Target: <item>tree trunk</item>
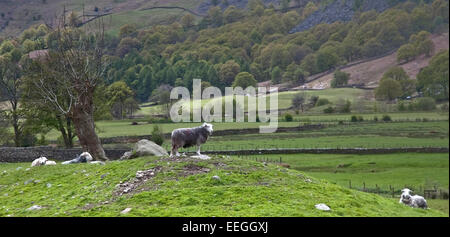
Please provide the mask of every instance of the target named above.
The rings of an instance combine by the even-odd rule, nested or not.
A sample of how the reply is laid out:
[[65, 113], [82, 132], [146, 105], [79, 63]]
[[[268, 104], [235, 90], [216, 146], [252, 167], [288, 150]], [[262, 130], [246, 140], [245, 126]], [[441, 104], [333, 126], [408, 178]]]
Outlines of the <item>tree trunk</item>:
[[69, 147], [72, 148], [73, 146], [73, 141], [74, 135], [72, 131], [71, 120], [71, 118], [70, 117], [66, 117], [67, 133], [69, 140]]
[[71, 131], [70, 122], [69, 124], [70, 118], [67, 118], [67, 131], [66, 133], [66, 129], [64, 126], [63, 119], [61, 116], [57, 115], [58, 125], [58, 130], [60, 131], [63, 138], [65, 147], [67, 148], [71, 148], [73, 147], [73, 143], [72, 139], [73, 139]]
[[92, 110], [91, 108], [87, 108], [83, 105], [79, 105], [73, 108], [73, 121], [75, 129], [77, 135], [83, 150], [89, 152], [95, 160], [104, 161], [108, 160], [102, 147], [100, 140], [95, 132], [95, 128]]
[[22, 146], [22, 132], [20, 128], [19, 121], [19, 117], [17, 113], [17, 104], [15, 101], [11, 101], [12, 109], [12, 123], [14, 130], [14, 138], [15, 146], [18, 147]]

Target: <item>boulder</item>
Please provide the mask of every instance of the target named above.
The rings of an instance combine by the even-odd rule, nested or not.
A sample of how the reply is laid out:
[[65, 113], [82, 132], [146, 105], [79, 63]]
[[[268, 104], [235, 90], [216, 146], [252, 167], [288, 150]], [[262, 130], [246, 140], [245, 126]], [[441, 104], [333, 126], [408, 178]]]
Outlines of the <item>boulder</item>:
[[123, 156], [120, 158], [121, 160], [135, 158], [143, 156], [150, 156], [148, 155], [157, 156], [167, 156], [169, 155], [165, 149], [151, 141], [145, 139], [138, 141], [135, 145], [133, 151], [125, 152]]

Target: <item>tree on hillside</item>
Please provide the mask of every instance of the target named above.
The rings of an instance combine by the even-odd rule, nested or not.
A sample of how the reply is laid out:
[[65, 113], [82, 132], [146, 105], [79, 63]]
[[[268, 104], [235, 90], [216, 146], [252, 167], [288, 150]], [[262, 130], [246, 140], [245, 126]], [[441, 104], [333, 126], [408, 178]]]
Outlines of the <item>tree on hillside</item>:
[[194, 26], [194, 23], [195, 19], [193, 15], [188, 13], [189, 14], [184, 15], [181, 19], [181, 23], [182, 25], [185, 29]]
[[14, 133], [14, 142], [16, 146], [21, 146], [21, 142], [23, 133], [24, 124], [22, 120], [23, 115], [22, 111], [19, 107], [19, 101], [21, 97], [21, 88], [22, 82], [21, 78], [23, 73], [22, 68], [20, 65], [20, 60], [22, 55], [19, 49], [14, 47], [14, 45], [9, 41], [4, 41], [0, 47], [0, 97], [4, 98], [8, 101], [10, 109], [6, 110], [6, 114], [8, 119], [13, 127]]
[[[53, 30], [53, 34], [58, 42], [53, 49], [49, 50], [47, 54], [35, 60], [31, 63], [33, 70], [30, 70], [27, 76], [33, 80], [35, 88], [41, 94], [41, 98], [54, 106], [54, 109], [71, 118], [74, 124], [75, 130], [83, 150], [89, 152], [95, 160], [108, 160], [101, 144], [100, 140], [95, 131], [94, 118], [95, 107], [94, 102], [94, 95], [97, 88], [102, 82], [108, 63], [107, 59], [104, 55], [104, 25], [100, 17], [100, 21], [93, 22], [90, 26], [94, 28], [85, 32], [78, 29], [73, 29], [63, 24], [64, 19], [60, 19], [58, 27]], [[64, 88], [66, 95], [69, 95], [69, 103], [59, 94], [60, 88]]]
[[385, 73], [382, 78], [389, 78], [399, 82], [401, 86], [402, 93], [401, 98], [407, 98], [405, 97], [410, 96], [415, 92], [416, 88], [416, 85], [415, 80], [411, 80], [402, 67], [392, 67], [386, 72]]
[[240, 65], [238, 64], [233, 60], [228, 60], [228, 61], [221, 65], [219, 71], [219, 75], [221, 82], [224, 86], [230, 86], [233, 82], [236, 76], [240, 71]]
[[153, 91], [151, 96], [148, 100], [152, 102], [157, 102], [158, 104], [163, 106], [162, 107], [163, 111], [166, 118], [169, 118], [170, 114], [170, 108], [172, 104], [171, 102], [170, 95], [172, 89], [171, 85], [163, 84]]
[[257, 82], [253, 76], [253, 75], [247, 72], [240, 72], [235, 78], [234, 83], [233, 81], [232, 87], [240, 87], [244, 89], [250, 86], [256, 87], [257, 86]]
[[223, 14], [221, 8], [218, 6], [214, 7], [213, 7], [208, 10], [208, 14], [207, 18], [211, 23], [213, 25], [217, 26], [221, 26], [223, 23]]
[[375, 89], [375, 96], [377, 100], [392, 101], [402, 95], [402, 91], [401, 86], [399, 82], [393, 79], [389, 78], [385, 78], [380, 81], [380, 82], [379, 86]]
[[120, 26], [119, 33], [119, 38], [131, 37], [135, 37], [137, 34], [137, 32], [136, 25], [132, 24], [126, 24], [121, 27]]
[[333, 75], [334, 75], [333, 79], [331, 82], [331, 87], [335, 88], [338, 87], [347, 85], [348, 81], [350, 78], [350, 74], [343, 71], [337, 70], [336, 70]]
[[130, 98], [134, 95], [134, 92], [129, 88], [125, 82], [121, 81], [117, 81], [109, 86], [107, 89], [106, 93], [109, 100], [110, 105], [113, 110], [111, 111], [113, 115], [116, 119], [118, 119], [122, 120], [125, 111], [124, 109], [125, 105], [125, 101]]
[[406, 45], [402, 45], [397, 51], [397, 62], [400, 63], [404, 62], [408, 62], [415, 58], [416, 54], [416, 52], [414, 46], [411, 44], [404, 44]]
[[300, 111], [300, 108], [302, 112], [304, 111], [304, 107], [306, 99], [305, 95], [302, 93], [298, 93], [296, 94], [295, 94], [292, 100], [292, 106], [297, 112], [297, 114], [299, 109]]
[[449, 50], [447, 50], [439, 53], [434, 56], [431, 60], [428, 66], [422, 69], [417, 76], [418, 82], [418, 89], [426, 95], [434, 98], [439, 101], [445, 101], [449, 99]]
[[271, 74], [271, 78], [272, 84], [277, 84], [281, 83], [282, 76], [282, 72], [280, 68], [277, 66], [273, 68]]

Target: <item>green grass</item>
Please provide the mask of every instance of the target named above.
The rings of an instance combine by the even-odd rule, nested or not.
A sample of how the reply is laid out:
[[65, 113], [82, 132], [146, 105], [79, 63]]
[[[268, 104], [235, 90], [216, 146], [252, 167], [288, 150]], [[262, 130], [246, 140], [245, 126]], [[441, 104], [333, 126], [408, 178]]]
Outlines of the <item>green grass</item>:
[[[151, 134], [154, 124], [145, 122], [147, 120], [138, 119], [136, 120], [106, 121], [99, 121], [95, 123], [98, 129], [98, 136], [103, 137], [127, 136], [144, 135]], [[366, 132], [366, 129], [375, 130], [381, 129], [389, 131], [397, 131], [409, 130], [414, 127], [427, 132], [435, 131], [441, 134], [446, 131], [447, 137], [449, 128], [447, 121], [439, 122], [416, 122], [394, 123], [357, 123], [346, 126], [352, 130], [355, 130], [352, 134], [356, 134], [356, 130], [359, 132]], [[314, 116], [303, 116], [301, 122], [289, 122], [279, 121], [278, 127], [295, 127], [300, 124], [311, 123], [315, 123], [336, 124], [339, 119], [333, 115], [329, 116], [316, 115]], [[269, 123], [214, 123], [214, 131], [231, 129], [254, 128], [259, 128], [259, 126], [267, 126]], [[409, 117], [417, 116], [431, 120], [443, 119], [444, 117], [436, 113], [426, 113], [420, 114], [412, 113], [410, 114], [405, 113], [401, 114], [391, 114], [394, 120], [404, 120]], [[166, 123], [164, 124], [159, 124], [166, 134], [177, 128], [198, 126], [202, 123]], [[46, 136], [46, 140], [56, 140], [60, 133], [55, 130], [51, 130]], [[344, 115], [340, 118], [350, 120], [351, 115]], [[131, 125], [132, 121], [138, 121], [140, 125]], [[364, 115], [368, 117], [372, 117], [375, 115]], [[329, 132], [333, 132], [333, 129], [329, 129]], [[412, 122], [416, 119], [410, 119]], [[336, 129], [344, 128], [342, 126]], [[433, 134], [437, 137], [438, 134]]]
[[[27, 171], [25, 169], [30, 163], [0, 164], [0, 216], [449, 216], [444, 213], [436, 210], [413, 209], [399, 204], [394, 200], [345, 188], [326, 181], [313, 178], [295, 170], [286, 169], [272, 164], [265, 166], [261, 163], [243, 159], [216, 157], [209, 161], [184, 159], [178, 160], [159, 159], [154, 157], [146, 157], [133, 160], [108, 162], [105, 166], [85, 164], [34, 167]], [[118, 196], [113, 195], [117, 184], [134, 178], [136, 171], [149, 169], [158, 167], [162, 170], [130, 194]], [[189, 166], [208, 168], [210, 172], [185, 176], [184, 170]], [[331, 207], [331, 212], [325, 212], [315, 209], [314, 204], [324, 203]], [[27, 211], [33, 204], [43, 206], [41, 210]], [[128, 214], [119, 214], [126, 208], [133, 208]], [[220, 180], [211, 179], [213, 175], [218, 175]], [[26, 184], [26, 180], [36, 180]]]
[[369, 155], [343, 154], [304, 154], [250, 156], [245, 158], [250, 159], [257, 157], [277, 161], [282, 157], [282, 162], [289, 164], [292, 169], [298, 170], [306, 173], [314, 177], [325, 179], [345, 187], [349, 187], [350, 180], [353, 188], [362, 188], [365, 181], [366, 188], [374, 189], [377, 185], [383, 190], [389, 190], [389, 185], [398, 191], [405, 187], [410, 187], [414, 190], [419, 191], [419, 189], [430, 188], [436, 186], [441, 189], [448, 190], [449, 182], [449, 153], [435, 153], [431, 154], [423, 153], [393, 153], [395, 154]]
[[[260, 149], [295, 148], [391, 148], [414, 147], [448, 147], [449, 141], [449, 126], [447, 122], [412, 122], [384, 123], [380, 122], [378, 123], [353, 123], [346, 125], [334, 125], [317, 130], [283, 133], [235, 135], [231, 136], [212, 136], [208, 142], [202, 146], [204, 150], [227, 150]], [[169, 150], [170, 141], [166, 140], [164, 146]], [[193, 147], [187, 151], [195, 151]]]

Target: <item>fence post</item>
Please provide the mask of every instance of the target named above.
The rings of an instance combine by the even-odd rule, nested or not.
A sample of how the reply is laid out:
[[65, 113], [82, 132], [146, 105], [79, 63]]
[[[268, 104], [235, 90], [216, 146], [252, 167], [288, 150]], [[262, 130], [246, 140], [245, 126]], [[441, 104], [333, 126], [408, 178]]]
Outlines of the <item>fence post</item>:
[[366, 190], [366, 186], [364, 181], [363, 183], [363, 190], [365, 193]]
[[349, 181], [349, 188], [351, 189], [352, 188], [351, 181], [350, 179]]

